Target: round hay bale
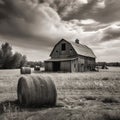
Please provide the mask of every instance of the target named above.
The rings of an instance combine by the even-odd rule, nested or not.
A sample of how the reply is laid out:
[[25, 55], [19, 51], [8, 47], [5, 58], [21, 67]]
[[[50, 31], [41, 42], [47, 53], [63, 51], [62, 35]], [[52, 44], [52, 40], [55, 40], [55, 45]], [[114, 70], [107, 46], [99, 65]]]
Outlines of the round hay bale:
[[22, 67], [20, 70], [21, 74], [31, 74], [31, 68], [29, 67]]
[[39, 106], [47, 105], [54, 106], [56, 103], [57, 93], [55, 85], [51, 79], [47, 77], [37, 76], [29, 75], [31, 76], [24, 76], [19, 79], [17, 89], [18, 100], [21, 105], [30, 106], [30, 105]]
[[34, 71], [40, 71], [40, 66], [35, 66], [34, 69]]

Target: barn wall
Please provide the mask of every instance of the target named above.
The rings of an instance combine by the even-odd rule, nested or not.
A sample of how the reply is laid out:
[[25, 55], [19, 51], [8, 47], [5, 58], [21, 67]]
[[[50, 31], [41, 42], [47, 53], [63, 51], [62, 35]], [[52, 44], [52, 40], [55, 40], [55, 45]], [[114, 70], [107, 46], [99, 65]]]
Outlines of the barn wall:
[[78, 59], [78, 71], [80, 72], [84, 72], [85, 70], [85, 57], [83, 56], [79, 56]]
[[95, 69], [95, 58], [85, 57], [83, 56], [79, 56], [78, 61], [78, 71], [81, 72], [90, 71]]
[[78, 59], [71, 61], [71, 72], [78, 72]]
[[63, 72], [71, 72], [71, 61], [62, 61], [61, 63], [60, 70]]
[[85, 72], [85, 64], [78, 63], [78, 71], [81, 72]]
[[[51, 55], [52, 58], [65, 58], [72, 57], [76, 56], [76, 53], [70, 43], [69, 43], [65, 41], [61, 41], [57, 46], [55, 46], [54, 50]], [[64, 42], [66, 45], [66, 50], [64, 51], [62, 51], [61, 47]]]
[[85, 64], [85, 57], [81, 56], [78, 57], [78, 62], [82, 64]]
[[53, 72], [51, 71], [53, 71], [52, 66], [52, 62], [45, 62], [45, 71]]
[[[95, 69], [95, 59], [94, 58], [90, 58], [81, 56], [79, 56], [79, 58], [75, 60], [67, 61], [61, 61], [60, 64], [60, 71], [63, 72], [80, 72], [91, 71]], [[46, 62], [45, 63], [45, 71], [53, 72], [53, 66], [52, 62], [48, 61]]]
[[[60, 71], [63, 72], [71, 72], [71, 61], [61, 61], [60, 64]], [[45, 71], [49, 72], [53, 72], [53, 63], [52, 65], [53, 62], [48, 61], [46, 62], [45, 63]]]
[[95, 59], [93, 58], [86, 58], [85, 62], [86, 66], [86, 71], [90, 71], [95, 69]]

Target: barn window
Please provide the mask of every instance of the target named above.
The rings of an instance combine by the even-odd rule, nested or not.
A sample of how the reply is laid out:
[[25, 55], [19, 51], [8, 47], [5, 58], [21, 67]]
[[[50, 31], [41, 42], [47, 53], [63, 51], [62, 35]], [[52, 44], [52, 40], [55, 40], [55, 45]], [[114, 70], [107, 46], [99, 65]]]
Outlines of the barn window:
[[66, 49], [66, 44], [64, 43], [62, 43], [61, 47], [62, 51], [65, 51]]
[[58, 53], [58, 51], [55, 52]]
[[72, 49], [70, 49], [70, 54], [72, 54]]

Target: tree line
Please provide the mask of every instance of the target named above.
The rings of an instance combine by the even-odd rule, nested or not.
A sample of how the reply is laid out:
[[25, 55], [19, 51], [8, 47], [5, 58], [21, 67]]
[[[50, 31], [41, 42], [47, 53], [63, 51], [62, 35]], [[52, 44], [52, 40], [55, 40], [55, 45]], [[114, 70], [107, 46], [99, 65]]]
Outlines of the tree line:
[[[12, 47], [9, 43], [5, 42], [7, 43], [2, 44], [0, 48], [0, 69], [15, 69], [20, 68], [24, 66], [34, 67], [37, 66], [44, 67], [44, 63], [40, 61], [34, 61], [36, 62], [32, 61], [27, 61], [27, 57], [25, 55], [21, 55], [23, 54], [17, 52], [13, 53], [12, 51]], [[113, 62], [109, 63], [105, 62], [98, 62], [97, 61], [96, 66], [104, 66], [102, 65], [113, 66], [120, 67], [120, 62]]]
[[44, 67], [44, 63], [40, 61], [28, 61], [27, 64], [27, 66], [32, 67], [38, 66], [43, 67]]
[[98, 62], [97, 61], [96, 66], [102, 66], [106, 65], [107, 66], [120, 67], [120, 62], [108, 62], [110, 63], [104, 62]]
[[0, 69], [12, 69], [21, 68], [21, 67], [26, 65], [27, 63], [27, 59], [25, 55], [21, 55], [23, 54], [17, 52], [13, 53], [12, 50], [12, 46], [10, 46], [10, 44], [6, 42], [6, 43], [1, 45], [0, 52]]
[[21, 54], [22, 53], [17, 52], [13, 53], [12, 51], [12, 47], [9, 43], [5, 42], [7, 43], [2, 44], [0, 48], [0, 69], [15, 69], [20, 68], [24, 66], [33, 67], [38, 66], [43, 67], [44, 65], [44, 63], [40, 61], [27, 61], [27, 57], [26, 56]]

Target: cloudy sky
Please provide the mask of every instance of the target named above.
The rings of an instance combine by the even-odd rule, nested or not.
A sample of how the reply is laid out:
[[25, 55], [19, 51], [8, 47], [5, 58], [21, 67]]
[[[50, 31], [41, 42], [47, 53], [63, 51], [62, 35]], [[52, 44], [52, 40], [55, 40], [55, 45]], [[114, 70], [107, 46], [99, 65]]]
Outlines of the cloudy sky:
[[13, 50], [21, 53], [27, 55], [28, 60], [42, 60], [48, 59], [53, 46], [62, 38], [64, 38], [73, 42], [77, 37], [80, 41], [80, 43], [87, 45], [92, 48], [94, 52], [97, 57], [97, 61], [120, 62], [120, 51], [119, 53], [120, 45], [120, 0], [18, 0], [0, 0], [0, 44], [8, 42], [13, 46]]

